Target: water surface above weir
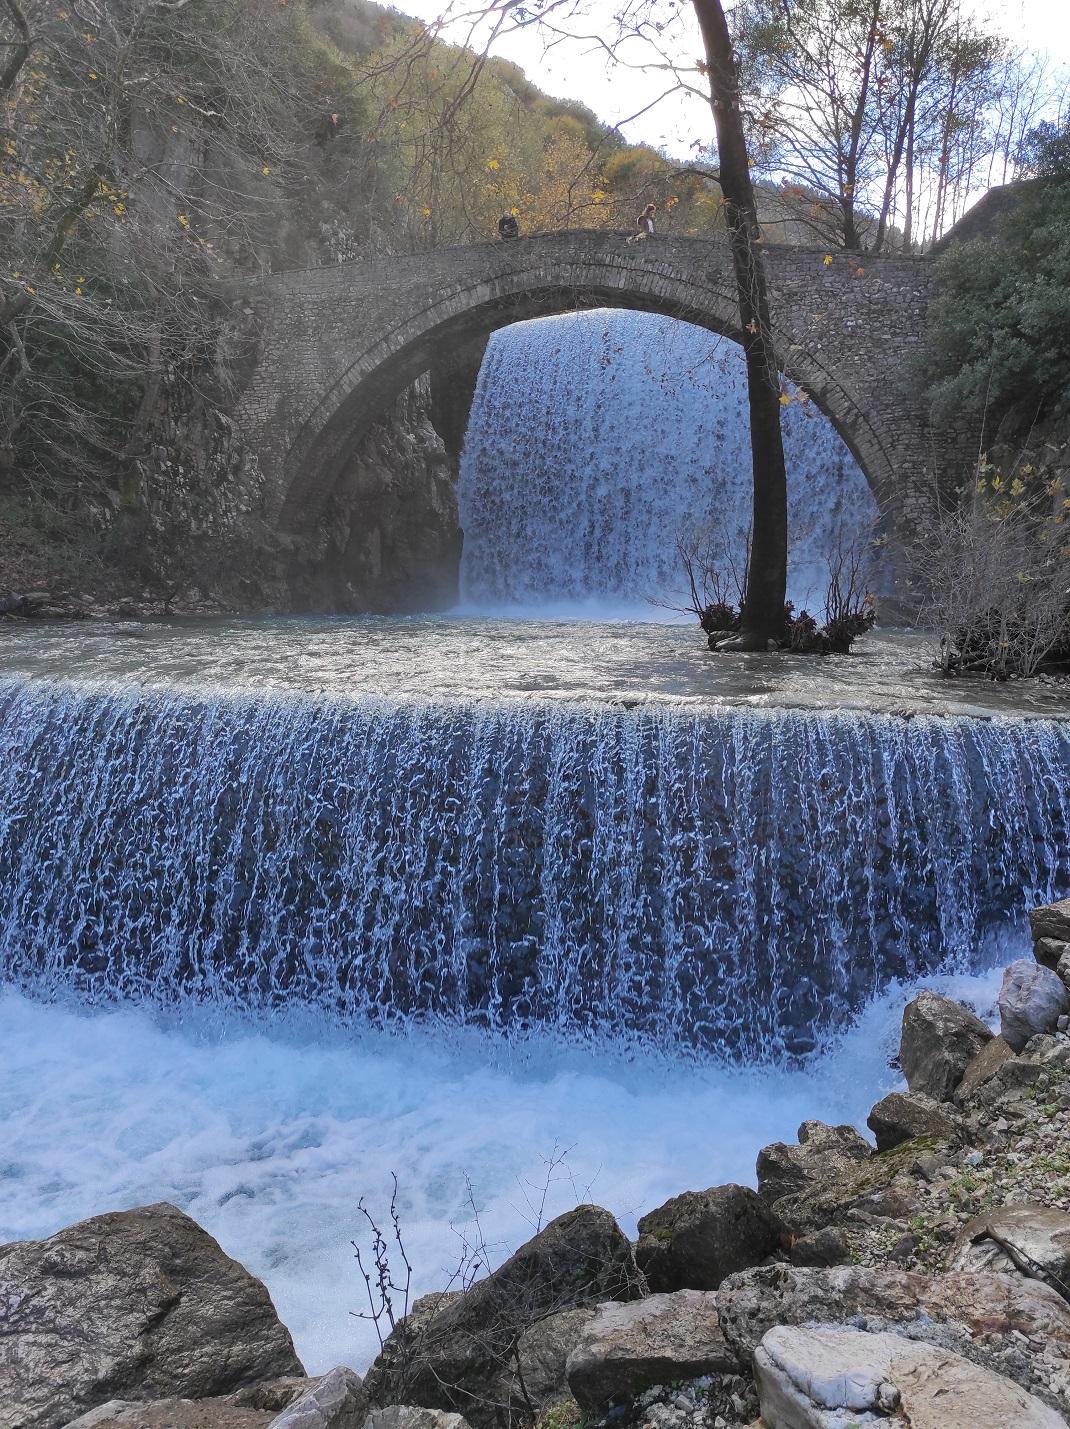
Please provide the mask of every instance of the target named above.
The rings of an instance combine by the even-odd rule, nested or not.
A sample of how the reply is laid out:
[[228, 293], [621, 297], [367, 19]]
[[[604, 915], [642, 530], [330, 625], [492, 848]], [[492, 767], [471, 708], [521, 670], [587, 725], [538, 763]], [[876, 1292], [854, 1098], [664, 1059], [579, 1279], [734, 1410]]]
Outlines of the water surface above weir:
[[401, 617], [334, 617], [179, 620], [149, 624], [119, 622], [16, 626], [0, 630], [0, 674], [99, 682], [319, 694], [338, 697], [619, 704], [666, 703], [689, 709], [770, 708], [1058, 717], [1070, 714], [1066, 687], [1037, 682], [948, 681], [933, 669], [933, 642], [910, 632], [879, 632], [862, 639], [851, 656], [719, 655], [708, 652], [694, 623], [590, 618], [496, 618], [474, 614]]

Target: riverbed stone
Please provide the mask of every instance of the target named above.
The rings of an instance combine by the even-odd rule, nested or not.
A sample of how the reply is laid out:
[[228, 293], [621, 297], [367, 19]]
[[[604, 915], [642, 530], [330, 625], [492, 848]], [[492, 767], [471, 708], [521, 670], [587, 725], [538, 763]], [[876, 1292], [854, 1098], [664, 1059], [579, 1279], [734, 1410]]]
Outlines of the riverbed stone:
[[714, 1290], [728, 1274], [759, 1263], [779, 1247], [783, 1227], [762, 1198], [751, 1188], [730, 1184], [698, 1192], [684, 1192], [639, 1219], [636, 1259], [653, 1292], [670, 1292], [683, 1289]]
[[957, 1269], [973, 1271], [1013, 1271], [1047, 1283], [1065, 1299], [1070, 1301], [1070, 1213], [1060, 1209], [1034, 1203], [1024, 1203], [987, 1210], [969, 1220], [959, 1233], [952, 1248], [951, 1265]]
[[368, 1399], [359, 1376], [348, 1367], [339, 1366], [312, 1382], [307, 1389], [271, 1420], [271, 1429], [362, 1429], [368, 1412]]
[[1070, 898], [1033, 908], [1029, 913], [1030, 928], [1034, 945], [1045, 938], [1070, 944]]
[[468, 1423], [461, 1415], [451, 1412], [408, 1405], [393, 1405], [370, 1410], [364, 1423], [364, 1429], [469, 1429]]
[[494, 1272], [414, 1326], [401, 1322], [364, 1380], [373, 1406], [402, 1403], [461, 1412], [476, 1429], [494, 1424], [502, 1413], [502, 1384], [520, 1335], [542, 1318], [603, 1301], [627, 1301], [644, 1295], [647, 1283], [636, 1265], [631, 1245], [609, 1212], [595, 1206], [581, 1206], [551, 1222]]
[[41, 1241], [16, 1242], [0, 1247], [0, 1306], [3, 1316], [5, 1386], [0, 1399], [0, 1429], [57, 1429], [90, 1408], [112, 1399], [211, 1398], [255, 1381], [304, 1374], [288, 1332], [278, 1319], [265, 1285], [224, 1253], [209, 1233], [171, 1204], [162, 1203], [93, 1217]]
[[1054, 1031], [1059, 1017], [1070, 1009], [1070, 992], [1056, 972], [1032, 960], [1022, 959], [1010, 964], [1004, 971], [1002, 984], [998, 997], [1002, 1036], [1015, 1052], [1020, 1052], [1033, 1036]]
[[951, 1099], [970, 1062], [993, 1035], [989, 1028], [974, 1014], [960, 1004], [930, 990], [924, 990], [908, 1004], [903, 1015], [900, 1049], [900, 1063], [910, 1091], [923, 1093], [938, 1101], [946, 1101]]
[[1066, 1429], [1062, 1416], [1010, 1380], [981, 1367], [952, 1352], [890, 1334], [831, 1327], [776, 1326], [766, 1334], [756, 1352], [754, 1364], [762, 1416], [769, 1429], [839, 1429], [895, 1419], [913, 1429], [1054, 1429]]
[[600, 1304], [566, 1363], [569, 1387], [580, 1406], [592, 1414], [604, 1410], [611, 1401], [633, 1396], [654, 1385], [670, 1384], [711, 1374], [738, 1372], [739, 1364], [720, 1331], [716, 1293], [682, 1290], [667, 1294], [655, 1294], [630, 1304], [612, 1303]]
[[921, 1093], [909, 1093], [893, 1092], [881, 1099], [870, 1111], [867, 1122], [875, 1137], [878, 1152], [891, 1149], [918, 1136], [935, 1136], [945, 1140], [953, 1140], [959, 1133], [959, 1125], [945, 1103], [940, 1103]]

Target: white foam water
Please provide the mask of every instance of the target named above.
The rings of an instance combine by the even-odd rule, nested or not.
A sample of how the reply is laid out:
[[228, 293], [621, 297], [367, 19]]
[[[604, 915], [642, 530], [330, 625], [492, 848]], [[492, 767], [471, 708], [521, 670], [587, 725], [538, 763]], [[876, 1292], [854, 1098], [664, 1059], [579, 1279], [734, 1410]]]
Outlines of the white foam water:
[[[360, 1232], [359, 1197], [385, 1215], [391, 1169], [399, 1174], [402, 1218], [418, 1293], [442, 1287], [459, 1254], [455, 1227], [469, 1222], [466, 1176], [474, 1189], [484, 1233], [497, 1261], [530, 1235], [548, 1157], [569, 1151], [549, 1189], [547, 1216], [587, 1199], [608, 1207], [633, 1234], [637, 1217], [675, 1193], [731, 1181], [753, 1184], [754, 1157], [762, 1144], [793, 1137], [804, 1118], [863, 1123], [868, 1107], [898, 1080], [889, 1066], [907, 989], [895, 985], [868, 1007], [856, 1025], [805, 1066], [742, 1070], [624, 1055], [603, 1043], [572, 1050], [543, 1037], [519, 1044], [477, 1033], [387, 1032], [226, 1022], [201, 1028], [143, 1008], [96, 1010], [38, 1003], [10, 989], [0, 993], [0, 1241], [43, 1236], [90, 1214], [168, 1199], [191, 1214], [235, 1257], [264, 1279], [310, 1373], [343, 1362], [362, 1370], [378, 1348], [371, 1326], [350, 1313], [361, 1309], [362, 1290], [349, 1241]], [[990, 975], [927, 980], [972, 1001], [982, 1013], [990, 1011], [997, 981]]]
[[[533, 612], [631, 614], [649, 600], [674, 606], [687, 600], [676, 540], [711, 533], [718, 553], [727, 545], [741, 569], [751, 511], [751, 458], [744, 361], [739, 345], [673, 318], [626, 311], [595, 310], [516, 323], [493, 334], [480, 372], [461, 461], [459, 495], [464, 544], [461, 574], [462, 597], [469, 608]], [[878, 519], [877, 506], [863, 473], [829, 420], [786, 381], [782, 422], [788, 471], [790, 531], [789, 598], [820, 615], [829, 579], [828, 557], [835, 549], [865, 540]]]

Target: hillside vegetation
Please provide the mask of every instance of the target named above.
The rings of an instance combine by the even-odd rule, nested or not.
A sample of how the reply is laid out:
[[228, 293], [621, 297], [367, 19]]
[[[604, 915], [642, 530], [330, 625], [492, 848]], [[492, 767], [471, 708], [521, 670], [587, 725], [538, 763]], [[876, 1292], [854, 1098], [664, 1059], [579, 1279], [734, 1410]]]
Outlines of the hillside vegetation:
[[492, 238], [501, 212], [515, 212], [523, 230], [632, 225], [638, 203], [657, 197], [670, 230], [709, 231], [718, 218], [716, 188], [697, 177], [675, 179], [670, 161], [648, 148], [629, 146], [582, 106], [545, 97], [513, 65], [441, 43], [415, 22], [363, 0], [193, 0], [179, 8], [157, 0], [129, 0], [78, 10], [61, 0], [32, 0], [5, 20], [0, 104], [0, 531], [6, 555], [0, 585], [21, 589], [57, 578], [92, 589], [140, 587], [177, 595], [194, 566], [206, 599], [258, 562], [249, 540], [260, 506], [259, 478], [228, 424], [227, 362], [219, 360], [229, 318], [216, 299], [222, 278]]

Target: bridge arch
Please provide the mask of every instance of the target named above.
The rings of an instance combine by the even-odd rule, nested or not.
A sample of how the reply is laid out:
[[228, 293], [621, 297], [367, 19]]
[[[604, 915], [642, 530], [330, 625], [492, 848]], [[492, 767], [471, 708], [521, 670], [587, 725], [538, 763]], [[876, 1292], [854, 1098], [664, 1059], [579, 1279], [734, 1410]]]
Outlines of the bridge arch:
[[[278, 517], [281, 530], [299, 533], [314, 523], [354, 445], [368, 428], [414, 380], [468, 344], [485, 341], [495, 329], [529, 318], [595, 307], [623, 308], [658, 313], [689, 322], [735, 342], [740, 340], [733, 276], [725, 245], [685, 240], [626, 245], [618, 235], [562, 233], [507, 245], [479, 245], [490, 260], [484, 273], [467, 266], [454, 281], [413, 296], [393, 320], [368, 329], [358, 321], [348, 339], [326, 365], [284, 455]], [[864, 394], [853, 391], [835, 354], [806, 339], [771, 266], [773, 338], [779, 367], [788, 378], [806, 390], [839, 432], [867, 477], [882, 511], [894, 513], [896, 504], [896, 459]], [[693, 247], [705, 250], [705, 263], [697, 264]], [[679, 261], [681, 244], [690, 262]]]

